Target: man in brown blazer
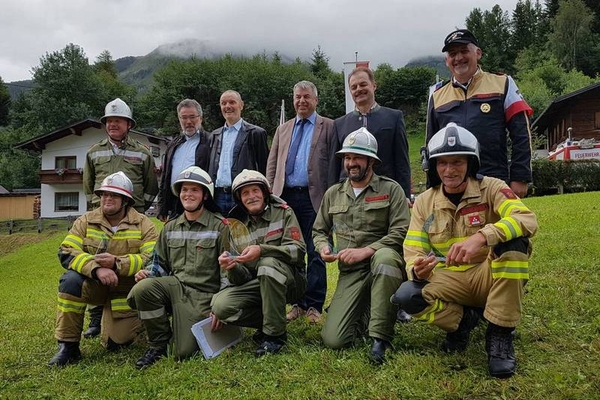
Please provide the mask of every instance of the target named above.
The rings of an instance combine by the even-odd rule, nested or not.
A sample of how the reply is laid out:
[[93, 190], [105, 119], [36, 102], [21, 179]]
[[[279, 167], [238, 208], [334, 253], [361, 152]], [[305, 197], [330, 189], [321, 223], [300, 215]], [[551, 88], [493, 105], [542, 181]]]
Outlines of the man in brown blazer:
[[320, 322], [327, 289], [326, 267], [319, 254], [315, 250], [312, 238], [312, 227], [323, 196], [328, 187], [337, 181], [337, 160], [335, 155], [337, 140], [333, 130], [333, 120], [317, 115], [318, 94], [316, 86], [308, 81], [300, 81], [293, 88], [293, 102], [297, 116], [277, 128], [267, 162], [267, 178], [272, 187], [273, 194], [285, 200], [295, 212], [307, 246], [308, 262], [306, 295], [287, 315], [288, 322], [294, 320], [305, 314], [311, 323]]

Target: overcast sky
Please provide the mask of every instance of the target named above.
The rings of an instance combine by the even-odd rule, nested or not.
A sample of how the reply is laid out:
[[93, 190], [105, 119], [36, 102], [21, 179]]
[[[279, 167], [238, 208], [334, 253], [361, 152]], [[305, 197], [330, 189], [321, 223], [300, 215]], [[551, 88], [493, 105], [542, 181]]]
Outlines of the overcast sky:
[[511, 14], [518, 0], [366, 0], [304, 0], [218, 0], [212, 1], [144, 0], [4, 0], [0, 3], [0, 75], [5, 82], [31, 79], [31, 70], [45, 53], [61, 50], [70, 42], [81, 46], [92, 64], [103, 50], [109, 50], [114, 59], [131, 55], [138, 56], [147, 54], [160, 45], [187, 39], [199, 39], [207, 42], [215, 51], [236, 52], [242, 49], [254, 53], [266, 50], [269, 54], [276, 50], [285, 55], [307, 59], [318, 45], [330, 58], [330, 66], [337, 71], [342, 70], [344, 61], [353, 61], [357, 51], [359, 60], [370, 60], [372, 68], [385, 61], [399, 68], [415, 57], [440, 54], [444, 37], [456, 27], [464, 27], [466, 17], [474, 7], [489, 11], [496, 3]]

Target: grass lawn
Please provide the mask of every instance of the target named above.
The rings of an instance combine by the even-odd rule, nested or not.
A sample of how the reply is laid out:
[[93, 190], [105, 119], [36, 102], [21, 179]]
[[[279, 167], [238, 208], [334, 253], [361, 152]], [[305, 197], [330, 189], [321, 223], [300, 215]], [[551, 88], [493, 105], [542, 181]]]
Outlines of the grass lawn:
[[[144, 371], [135, 370], [134, 362], [145, 350], [144, 344], [136, 344], [119, 353], [105, 353], [98, 339], [83, 340], [81, 346], [84, 358], [79, 364], [61, 369], [47, 369], [46, 363], [56, 351], [56, 342], [53, 336], [58, 278], [63, 271], [57, 261], [56, 252], [64, 232], [45, 237], [39, 242], [26, 244], [14, 251], [7, 247], [7, 237], [0, 237], [0, 281], [2, 285], [0, 292], [0, 399], [195, 399], [520, 399], [600, 399], [600, 192], [525, 199], [525, 203], [537, 213], [541, 229], [534, 239], [534, 254], [531, 264], [531, 279], [527, 285], [523, 317], [515, 343], [519, 372], [507, 381], [488, 377], [483, 325], [477, 328], [467, 352], [460, 355], [445, 355], [438, 350], [444, 333], [433, 327], [415, 323], [396, 326], [395, 350], [385, 365], [376, 368], [368, 363], [369, 343], [343, 351], [328, 350], [321, 346], [319, 328], [297, 320], [289, 326], [289, 344], [283, 354], [257, 359], [253, 356], [255, 345], [249, 338], [213, 360], [207, 361], [200, 356], [179, 363], [169, 358]], [[331, 296], [337, 272], [331, 266], [329, 277]]]

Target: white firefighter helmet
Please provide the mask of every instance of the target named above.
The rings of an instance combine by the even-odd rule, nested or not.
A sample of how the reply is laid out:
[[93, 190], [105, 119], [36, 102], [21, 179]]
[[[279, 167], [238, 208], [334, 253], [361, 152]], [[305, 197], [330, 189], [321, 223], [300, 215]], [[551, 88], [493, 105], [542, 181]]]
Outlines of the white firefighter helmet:
[[102, 182], [99, 188], [94, 191], [97, 196], [101, 196], [102, 192], [109, 192], [118, 194], [125, 197], [126, 201], [132, 204], [134, 203], [133, 194], [133, 185], [131, 181], [122, 171], [118, 171], [118, 172], [108, 175]]
[[175, 195], [175, 196], [179, 197], [181, 186], [184, 182], [196, 183], [208, 189], [209, 194], [211, 199], [215, 198], [214, 197], [214, 183], [211, 178], [209, 174], [199, 167], [195, 166], [192, 166], [185, 169], [180, 173], [175, 181], [172, 185], [172, 191]]
[[453, 122], [451, 122], [443, 128], [438, 131], [430, 140], [427, 146], [428, 172], [429, 181], [431, 186], [436, 186], [441, 182], [436, 169], [436, 158], [443, 156], [463, 155], [468, 157], [469, 163], [467, 176], [476, 177], [480, 166], [479, 148], [479, 144], [475, 136], [468, 130], [460, 126]]
[[254, 170], [244, 169], [234, 179], [232, 185], [232, 191], [236, 199], [240, 200], [239, 191], [242, 187], [249, 185], [254, 184], [261, 186], [263, 190], [265, 197], [265, 201], [268, 201], [269, 196], [271, 192], [271, 188], [269, 183], [267, 179], [263, 174], [259, 172]]
[[105, 108], [105, 115], [100, 119], [101, 123], [105, 124], [107, 118], [112, 117], [119, 117], [128, 119], [132, 123], [131, 130], [135, 127], [136, 123], [132, 116], [132, 112], [130, 108], [124, 101], [117, 97], [116, 99], [108, 103]]
[[369, 157], [374, 159], [376, 164], [379, 164], [381, 161], [377, 155], [378, 147], [377, 140], [366, 128], [362, 127], [357, 130], [352, 132], [344, 139], [342, 149], [335, 154], [343, 158], [345, 153], [353, 153]]

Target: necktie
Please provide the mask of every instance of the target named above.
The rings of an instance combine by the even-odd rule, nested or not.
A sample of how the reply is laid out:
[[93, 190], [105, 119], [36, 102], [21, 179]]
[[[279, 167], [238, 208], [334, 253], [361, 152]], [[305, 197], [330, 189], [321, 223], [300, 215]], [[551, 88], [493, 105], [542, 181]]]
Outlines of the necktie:
[[304, 127], [308, 119], [303, 119], [299, 121], [299, 126], [296, 135], [291, 143], [286, 161], [286, 176], [291, 175], [294, 171], [294, 167], [295, 161], [298, 151], [304, 132]]

